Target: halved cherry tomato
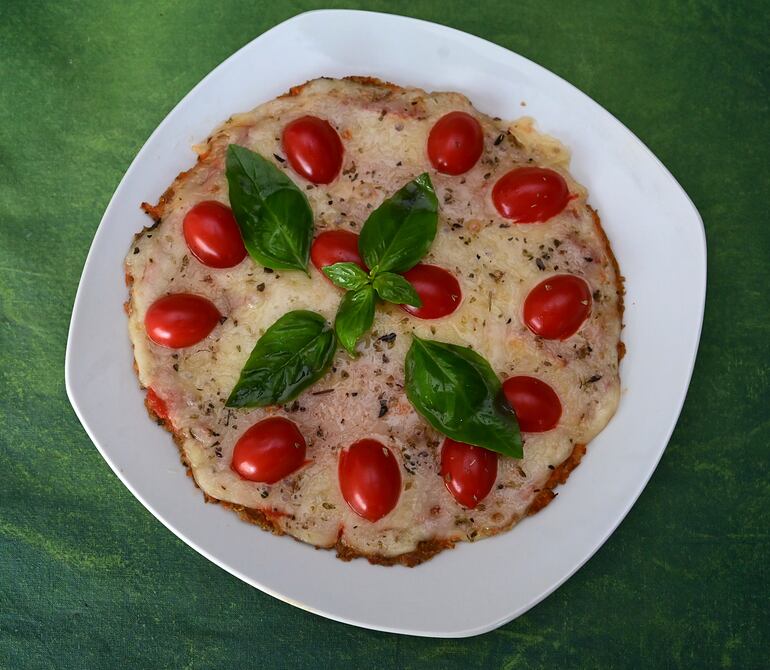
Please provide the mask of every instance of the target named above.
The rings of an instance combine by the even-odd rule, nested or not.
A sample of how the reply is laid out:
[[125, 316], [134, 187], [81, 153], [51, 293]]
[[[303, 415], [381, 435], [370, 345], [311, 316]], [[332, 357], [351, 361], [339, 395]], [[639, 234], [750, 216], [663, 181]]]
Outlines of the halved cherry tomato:
[[434, 168], [440, 172], [451, 175], [458, 175], [466, 172], [474, 166], [482, 154], [483, 148], [483, 130], [477, 119], [467, 113], [459, 111], [455, 111], [447, 114], [438, 120], [432, 128], [429, 134], [427, 145], [428, 156]]
[[325, 267], [341, 262], [354, 262], [368, 273], [368, 269], [365, 265], [360, 255], [358, 246], [359, 236], [353, 232], [342, 230], [324, 231], [314, 239], [311, 247], [310, 254], [313, 265], [320, 271]]
[[283, 417], [270, 417], [251, 426], [237, 441], [233, 451], [231, 467], [241, 478], [251, 481], [272, 484], [284, 478], [302, 466], [305, 460], [306, 444], [304, 437], [293, 422]]
[[562, 211], [570, 199], [567, 183], [559, 173], [549, 169], [537, 167], [522, 167], [511, 170], [498, 180], [492, 189], [492, 199], [497, 210], [503, 217], [522, 223], [544, 222]]
[[456, 441], [447, 437], [444, 441], [441, 454], [441, 474], [447, 489], [457, 501], [466, 508], [473, 509], [488, 495], [497, 477], [498, 457], [496, 453], [483, 448]]
[[180, 293], [165, 296], [155, 301], [146, 312], [144, 321], [147, 334], [152, 341], [159, 345], [171, 348], [183, 348], [195, 344], [208, 336], [217, 324], [221, 316], [215, 305], [204, 297], [192, 294]]
[[299, 175], [316, 184], [327, 184], [333, 181], [341, 169], [343, 157], [343, 146], [338, 134], [328, 121], [312, 116], [303, 116], [287, 124], [283, 130], [282, 143], [290, 165]]
[[521, 430], [525, 432], [544, 432], [556, 428], [562, 413], [562, 406], [558, 396], [551, 386], [539, 379], [528, 376], [516, 376], [508, 379], [503, 383], [503, 391], [508, 402], [514, 410]]
[[193, 255], [203, 264], [215, 268], [230, 268], [241, 262], [246, 255], [246, 250], [236, 221], [230, 208], [216, 201], [204, 201], [198, 203], [186, 213], [183, 223], [183, 231], [186, 242]]
[[462, 292], [458, 281], [450, 272], [440, 267], [426, 264], [418, 264], [403, 275], [412, 285], [422, 301], [422, 307], [414, 307], [407, 305], [401, 305], [402, 309], [413, 315], [423, 319], [436, 319], [449, 315], [458, 308], [462, 299]]
[[399, 464], [391, 451], [378, 441], [371, 439], [363, 439], [353, 444], [339, 455], [338, 477], [343, 498], [355, 513], [372, 522], [379, 520], [395, 508], [399, 498], [401, 489], [401, 477]]
[[574, 275], [563, 274], [553, 276], [542, 281], [531, 290], [525, 300], [523, 308], [524, 322], [532, 332], [546, 339], [566, 339], [578, 331], [590, 314], [592, 305], [591, 291], [585, 280]]

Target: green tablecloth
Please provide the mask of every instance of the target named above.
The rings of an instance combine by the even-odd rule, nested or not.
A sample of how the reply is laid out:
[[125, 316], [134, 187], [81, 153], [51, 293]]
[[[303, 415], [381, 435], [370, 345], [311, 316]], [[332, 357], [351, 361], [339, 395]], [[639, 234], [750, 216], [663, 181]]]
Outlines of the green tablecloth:
[[89, 2], [51, 5], [5, 0], [0, 5], [0, 563], [0, 668], [249, 667], [675, 668], [768, 668], [768, 531], [770, 419], [770, 230], [768, 226], [770, 57], [766, 3], [613, 3], [382, 1], [356, 5], [438, 21], [484, 37], [524, 55], [565, 77], [615, 114], [659, 156], [689, 193], [705, 220], [709, 246], [709, 290], [701, 349], [687, 403], [662, 463], [628, 518], [585, 568], [538, 607], [495, 632], [474, 639], [442, 641], [379, 634], [331, 622], [286, 605], [243, 584], [198, 555], [161, 526], [116, 479], [80, 426], [64, 394], [63, 358], [71, 307], [90, 240], [115, 187], [140, 146], [169, 110], [201, 77], [243, 44], [292, 14], [321, 6], [314, 2]]

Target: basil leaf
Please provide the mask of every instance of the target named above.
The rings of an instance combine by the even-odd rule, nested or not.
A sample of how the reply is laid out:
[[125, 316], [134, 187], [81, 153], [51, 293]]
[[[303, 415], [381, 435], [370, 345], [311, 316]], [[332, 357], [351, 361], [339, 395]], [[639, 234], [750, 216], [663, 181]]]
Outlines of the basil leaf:
[[297, 269], [307, 272], [308, 256], [313, 233], [313, 215], [309, 204], [303, 192], [282, 172], [275, 165], [258, 154], [243, 147], [231, 144], [228, 148], [226, 159], [226, 174], [228, 182], [230, 203], [247, 250], [252, 258], [264, 266], [280, 269]]
[[373, 282], [373, 286], [379, 297], [386, 301], [398, 304], [405, 304], [416, 307], [422, 307], [422, 301], [413, 286], [403, 277], [394, 273], [386, 272], [376, 276]]
[[423, 257], [430, 247], [436, 234], [438, 215], [438, 202], [429, 175], [424, 173], [403, 187], [391, 197], [385, 200], [367, 219], [360, 233], [359, 248], [365, 263], [372, 270], [371, 277], [386, 271], [404, 272], [410, 269]]
[[354, 291], [348, 291], [343, 297], [336, 316], [334, 325], [337, 336], [340, 342], [351, 355], [355, 357], [355, 347], [358, 340], [363, 334], [371, 328], [374, 319], [375, 303], [375, 294], [371, 285], [366, 285]]
[[368, 276], [356, 263], [348, 262], [340, 262], [323, 268], [323, 272], [336, 286], [350, 290], [354, 290], [360, 288], [369, 282]]
[[295, 310], [284, 315], [271, 325], [257, 342], [241, 372], [240, 377], [225, 404], [229, 407], [253, 407], [282, 404], [296, 398], [300, 392], [322, 377], [332, 363], [336, 348], [336, 342], [333, 331], [321, 315], [307, 310]]
[[451, 344], [421, 339], [415, 336], [405, 359], [405, 386], [408, 399], [420, 415], [437, 430], [455, 440], [478, 446], [515, 458], [522, 458], [523, 452], [521, 437], [516, 417], [503, 395], [501, 383], [487, 361], [471, 349]]

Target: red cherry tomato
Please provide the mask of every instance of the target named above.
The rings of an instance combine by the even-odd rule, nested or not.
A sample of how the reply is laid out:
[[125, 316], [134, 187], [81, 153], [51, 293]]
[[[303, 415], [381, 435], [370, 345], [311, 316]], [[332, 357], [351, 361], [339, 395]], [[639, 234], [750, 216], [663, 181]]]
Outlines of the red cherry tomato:
[[193, 255], [203, 264], [215, 268], [230, 268], [241, 262], [246, 255], [246, 250], [236, 221], [230, 208], [216, 201], [205, 201], [197, 204], [188, 211], [183, 222], [183, 231], [186, 242]]
[[459, 307], [462, 299], [462, 292], [458, 281], [451, 273], [441, 267], [419, 263], [403, 275], [412, 285], [422, 301], [422, 307], [415, 307], [407, 305], [401, 305], [402, 309], [419, 318], [426, 319], [436, 319], [449, 315]]
[[303, 116], [287, 124], [283, 131], [282, 143], [290, 165], [299, 175], [316, 184], [327, 184], [333, 181], [341, 169], [343, 157], [343, 146], [339, 136], [329, 122], [314, 116]]
[[284, 478], [302, 466], [305, 460], [306, 442], [296, 425], [288, 419], [281, 417], [270, 417], [253, 425], [237, 440], [232, 456], [231, 467], [241, 478], [251, 481], [272, 484]]
[[145, 327], [149, 338], [158, 345], [173, 348], [183, 348], [195, 344], [208, 336], [217, 324], [221, 316], [215, 305], [205, 298], [197, 295], [183, 293], [167, 295], [155, 301], [145, 313]]
[[503, 217], [522, 223], [544, 222], [562, 211], [570, 199], [567, 183], [562, 176], [553, 170], [536, 167], [524, 167], [511, 170], [498, 180], [492, 189], [492, 199], [497, 210]]
[[553, 276], [541, 282], [530, 291], [525, 300], [523, 308], [524, 322], [532, 332], [546, 339], [566, 339], [578, 331], [591, 312], [592, 300], [590, 288], [584, 279], [573, 275], [563, 274]]
[[312, 243], [310, 254], [313, 265], [320, 271], [325, 267], [341, 262], [354, 262], [368, 273], [368, 269], [365, 265], [360, 255], [358, 245], [359, 236], [353, 232], [342, 230], [333, 230], [320, 233]]
[[451, 175], [458, 175], [466, 172], [474, 166], [482, 154], [483, 148], [483, 132], [480, 123], [472, 116], [464, 112], [456, 111], [447, 114], [437, 121], [430, 131], [427, 144], [427, 150], [429, 158], [433, 166], [437, 171]]
[[379, 520], [395, 508], [399, 498], [401, 489], [401, 477], [399, 464], [390, 450], [378, 441], [371, 439], [363, 439], [351, 445], [348, 449], [341, 452], [339, 461], [338, 474], [341, 492], [347, 503], [356, 514], [372, 522]]
[[467, 508], [473, 509], [487, 496], [495, 482], [497, 475], [498, 457], [496, 453], [477, 446], [455, 441], [447, 437], [444, 441], [441, 454], [441, 474], [447, 489], [460, 504]]
[[536, 378], [528, 376], [516, 376], [508, 379], [503, 383], [503, 391], [508, 402], [514, 410], [521, 430], [525, 432], [544, 432], [556, 428], [562, 413], [562, 407], [559, 397], [550, 385]]

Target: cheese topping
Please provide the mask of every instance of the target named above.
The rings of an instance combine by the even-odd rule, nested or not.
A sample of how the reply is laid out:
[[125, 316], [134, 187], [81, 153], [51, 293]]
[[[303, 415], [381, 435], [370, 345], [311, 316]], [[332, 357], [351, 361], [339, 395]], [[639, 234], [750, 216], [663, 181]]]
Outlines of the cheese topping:
[[[295, 95], [280, 98], [226, 121], [199, 150], [201, 158], [193, 169], [179, 177], [161, 204], [161, 224], [139, 234], [125, 261], [130, 278], [129, 325], [140, 382], [165, 401], [172, 426], [198, 486], [211, 498], [264, 511], [280, 530], [322, 548], [342, 543], [358, 554], [392, 557], [414, 551], [421, 541], [475, 539], [502, 531], [522, 518], [553, 469], [569, 457], [575, 445], [588, 443], [613, 416], [619, 399], [618, 353], [622, 308], [621, 285], [608, 244], [586, 201], [586, 192], [567, 172], [569, 153], [557, 140], [537, 133], [530, 118], [507, 125], [477, 112], [463, 95], [452, 93], [433, 93], [345, 80], [320, 80], [308, 83]], [[372, 331], [359, 343], [360, 356], [353, 360], [339, 347], [331, 371], [288, 406], [233, 411], [223, 405], [256, 341], [273, 322], [290, 310], [310, 309], [333, 321], [342, 294], [311, 265], [309, 274], [263, 268], [248, 257], [232, 269], [206, 268], [191, 255], [182, 232], [182, 221], [189, 208], [206, 199], [229, 204], [223, 157], [229, 143], [240, 144], [275, 162], [308, 196], [315, 218], [315, 233], [337, 229], [359, 232], [370, 211], [424, 170], [430, 172], [439, 201], [439, 230], [424, 261], [448, 269], [460, 282], [463, 303], [448, 318], [422, 321], [389, 303], [378, 306]], [[549, 383], [561, 400], [563, 411], [558, 427], [545, 433], [524, 434], [524, 459], [499, 458], [497, 481], [489, 495], [473, 511], [462, 508], [448, 492], [439, 474], [441, 437], [415, 412], [404, 394], [404, 358], [414, 332], [421, 337], [470, 346], [487, 359], [500, 378], [528, 374]], [[374, 524], [361, 518], [343, 501], [336, 474], [340, 450], [366, 437], [386, 444], [400, 461], [403, 488], [396, 509]], [[274, 486], [243, 480], [229, 467], [234, 443], [253, 423], [273, 414], [293, 420], [306, 439], [308, 464]], [[565, 177], [573, 198], [562, 212], [545, 223], [520, 225], [499, 217], [490, 197], [495, 181], [513, 167], [532, 165], [550, 167]], [[522, 306], [529, 290], [549, 275], [576, 274], [589, 284], [593, 297], [591, 315], [576, 334], [563, 341], [538, 339], [522, 322]], [[281, 130], [290, 121], [308, 113], [330, 121], [343, 140], [343, 172], [330, 184], [315, 186], [291, 170], [281, 146]], [[155, 345], [145, 334], [144, 315], [156, 298], [183, 291], [207, 297], [225, 317], [207, 338], [190, 348], [174, 350]], [[481, 122], [485, 148], [476, 166], [460, 177], [433, 171], [424, 148], [430, 129], [439, 118], [453, 110], [467, 111]]]

